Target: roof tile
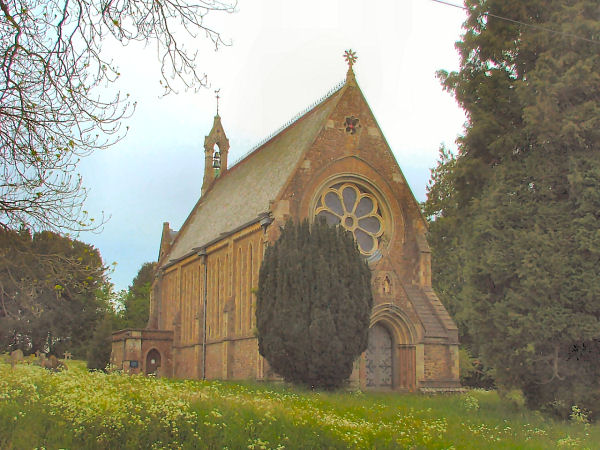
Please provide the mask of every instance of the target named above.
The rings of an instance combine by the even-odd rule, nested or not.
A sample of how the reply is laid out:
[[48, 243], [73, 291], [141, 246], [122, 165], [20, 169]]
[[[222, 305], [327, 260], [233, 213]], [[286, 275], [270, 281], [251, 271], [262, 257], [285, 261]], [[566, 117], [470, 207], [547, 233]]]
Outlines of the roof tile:
[[163, 261], [179, 260], [195, 248], [203, 246], [216, 239], [224, 232], [230, 231], [257, 218], [260, 213], [268, 211], [270, 201], [275, 200], [285, 183], [296, 167], [301, 157], [314, 141], [319, 132], [325, 124], [343, 90], [340, 89], [322, 101], [296, 121], [237, 163], [222, 175], [197, 203], [178, 233], [169, 255]]

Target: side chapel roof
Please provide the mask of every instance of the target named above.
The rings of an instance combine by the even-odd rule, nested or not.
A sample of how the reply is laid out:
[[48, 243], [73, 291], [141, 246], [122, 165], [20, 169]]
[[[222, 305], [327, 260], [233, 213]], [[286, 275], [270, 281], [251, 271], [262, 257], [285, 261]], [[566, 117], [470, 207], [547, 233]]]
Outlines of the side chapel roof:
[[202, 247], [217, 240], [220, 236], [258, 220], [259, 214], [269, 211], [270, 201], [274, 200], [293, 172], [303, 155], [314, 141], [336, 105], [344, 90], [344, 85], [324, 99], [290, 125], [274, 136], [225, 172], [199, 200], [179, 231], [169, 253], [159, 264], [164, 267], [193, 253], [195, 248]]

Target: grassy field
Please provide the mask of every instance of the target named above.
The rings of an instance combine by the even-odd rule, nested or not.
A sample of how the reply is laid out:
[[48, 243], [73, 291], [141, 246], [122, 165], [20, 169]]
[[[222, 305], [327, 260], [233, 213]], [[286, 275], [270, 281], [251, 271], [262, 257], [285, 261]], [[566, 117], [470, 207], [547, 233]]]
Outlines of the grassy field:
[[19, 364], [13, 370], [7, 363], [0, 363], [0, 449], [191, 448], [239, 449], [388, 448], [478, 449], [497, 448], [600, 448], [600, 425], [588, 425], [580, 416], [568, 423], [556, 422], [500, 399], [495, 392], [474, 391], [464, 394], [447, 396], [368, 394], [357, 392], [321, 393], [290, 389], [279, 385], [169, 380], [117, 374], [88, 373], [81, 364], [70, 364], [70, 370], [60, 373], [52, 373], [33, 365]]

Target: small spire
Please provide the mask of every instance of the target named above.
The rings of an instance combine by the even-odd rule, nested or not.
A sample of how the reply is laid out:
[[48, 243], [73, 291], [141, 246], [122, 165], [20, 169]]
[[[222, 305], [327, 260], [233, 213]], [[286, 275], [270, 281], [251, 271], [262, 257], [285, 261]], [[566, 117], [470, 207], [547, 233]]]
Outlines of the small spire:
[[220, 97], [219, 92], [220, 94], [220, 88], [214, 91], [216, 95], [216, 116], [219, 116], [219, 101]]

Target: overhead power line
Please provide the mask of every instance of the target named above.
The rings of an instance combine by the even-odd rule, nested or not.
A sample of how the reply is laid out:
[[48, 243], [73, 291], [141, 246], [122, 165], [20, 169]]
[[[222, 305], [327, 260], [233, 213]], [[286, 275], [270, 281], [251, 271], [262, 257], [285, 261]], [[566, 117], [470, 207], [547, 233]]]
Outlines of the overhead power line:
[[[600, 45], [600, 41], [588, 38], [574, 34], [570, 33], [563, 32], [555, 30], [542, 26], [523, 22], [513, 19], [501, 16], [487, 12], [483, 12], [482, 15], [495, 18], [517, 24], [527, 27], [544, 31], [560, 35], [571, 37], [580, 40]], [[467, 7], [444, 1], [445, 0], [431, 0], [431, 1], [463, 10], [468, 11]]]

